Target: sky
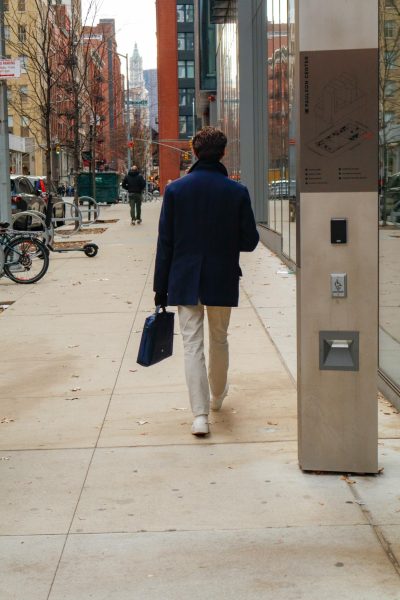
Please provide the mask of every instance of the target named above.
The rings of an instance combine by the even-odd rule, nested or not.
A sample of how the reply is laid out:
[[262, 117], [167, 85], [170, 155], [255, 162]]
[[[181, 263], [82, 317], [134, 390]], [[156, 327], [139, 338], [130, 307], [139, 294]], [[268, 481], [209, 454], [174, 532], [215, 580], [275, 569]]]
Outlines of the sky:
[[[117, 51], [122, 54], [128, 53], [131, 57], [136, 42], [140, 53], [143, 59], [143, 69], [157, 68], [156, 25], [155, 0], [96, 0], [98, 3], [98, 8], [95, 20], [96, 25], [101, 18], [114, 18], [116, 22]], [[83, 19], [87, 13], [89, 0], [83, 0], [82, 5]], [[122, 69], [124, 72], [126, 62], [122, 61]]]

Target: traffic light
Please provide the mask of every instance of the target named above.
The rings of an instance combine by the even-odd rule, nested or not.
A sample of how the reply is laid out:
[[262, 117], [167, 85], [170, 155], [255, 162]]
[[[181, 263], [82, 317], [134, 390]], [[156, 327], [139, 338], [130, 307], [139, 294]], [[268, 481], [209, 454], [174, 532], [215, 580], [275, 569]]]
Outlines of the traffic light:
[[134, 149], [134, 141], [129, 141], [127, 144], [128, 147], [132, 149], [133, 147]]
[[55, 147], [55, 152], [58, 156], [60, 153], [61, 149], [59, 144], [58, 143]]

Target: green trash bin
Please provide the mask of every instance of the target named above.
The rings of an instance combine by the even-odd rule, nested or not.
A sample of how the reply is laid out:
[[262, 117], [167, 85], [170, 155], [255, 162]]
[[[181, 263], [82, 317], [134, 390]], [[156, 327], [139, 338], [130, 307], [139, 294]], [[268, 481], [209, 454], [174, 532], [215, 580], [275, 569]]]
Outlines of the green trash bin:
[[119, 200], [119, 190], [120, 176], [118, 173], [110, 171], [106, 171], [104, 172], [96, 172], [95, 177], [95, 195], [93, 194], [92, 185], [92, 174], [87, 172], [80, 173], [78, 176], [78, 196], [86, 196], [95, 197], [96, 202], [110, 204], [117, 203]]

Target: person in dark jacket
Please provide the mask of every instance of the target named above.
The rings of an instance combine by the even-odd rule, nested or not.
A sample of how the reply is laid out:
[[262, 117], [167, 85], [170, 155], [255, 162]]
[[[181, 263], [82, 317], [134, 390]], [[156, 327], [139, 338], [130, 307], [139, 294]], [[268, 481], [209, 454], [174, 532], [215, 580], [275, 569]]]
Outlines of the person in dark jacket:
[[[249, 252], [254, 250], [259, 240], [249, 194], [246, 187], [229, 179], [225, 166], [220, 161], [224, 155], [227, 139], [223, 132], [212, 127], [205, 127], [193, 137], [193, 150], [198, 160], [187, 175], [169, 184], [166, 188], [160, 217], [154, 278], [155, 305], [177, 305], [185, 357], [185, 373], [193, 415], [192, 434], [205, 435], [209, 433], [208, 417], [210, 405], [213, 410], [219, 410], [228, 392], [227, 380], [229, 357], [227, 337], [231, 308], [238, 305], [239, 291], [239, 278], [242, 274], [239, 264], [240, 251]], [[205, 363], [203, 327], [205, 307], [207, 311], [209, 330], [209, 349], [208, 376]]]
[[143, 192], [145, 188], [145, 181], [142, 175], [141, 175], [137, 166], [133, 165], [123, 180], [122, 187], [128, 191], [131, 217], [131, 224], [133, 225], [142, 223], [141, 214], [141, 208]]

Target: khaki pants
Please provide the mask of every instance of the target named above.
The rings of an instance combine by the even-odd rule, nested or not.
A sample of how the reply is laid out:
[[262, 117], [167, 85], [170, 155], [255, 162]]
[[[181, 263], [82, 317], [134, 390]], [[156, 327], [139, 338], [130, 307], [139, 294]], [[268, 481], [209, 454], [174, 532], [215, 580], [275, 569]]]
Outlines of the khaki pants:
[[231, 307], [222, 307], [206, 306], [209, 330], [209, 346], [208, 377], [206, 367], [204, 351], [204, 305], [200, 304], [196, 306], [178, 306], [178, 313], [184, 348], [185, 375], [188, 388], [191, 407], [194, 416], [209, 415], [210, 399], [210, 392], [215, 397], [221, 396], [226, 388], [229, 363], [229, 351], [227, 337], [227, 332], [230, 319]]

